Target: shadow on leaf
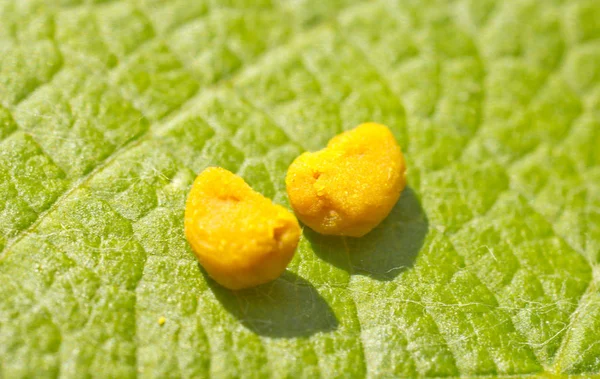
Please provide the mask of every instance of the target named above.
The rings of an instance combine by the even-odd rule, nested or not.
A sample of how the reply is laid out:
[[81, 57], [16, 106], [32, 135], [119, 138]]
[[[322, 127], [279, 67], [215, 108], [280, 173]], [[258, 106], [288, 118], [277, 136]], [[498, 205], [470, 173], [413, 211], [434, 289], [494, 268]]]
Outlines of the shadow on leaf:
[[236, 291], [229, 290], [219, 285], [202, 270], [214, 294], [228, 312], [234, 316], [244, 325], [257, 334], [277, 338], [305, 337], [320, 332], [329, 332], [338, 328], [338, 320], [328, 304], [311, 284], [293, 273], [286, 271], [281, 277], [274, 281], [254, 288]]
[[323, 259], [351, 273], [366, 275], [378, 280], [387, 281], [392, 280], [403, 271], [413, 266], [417, 256], [422, 247], [428, 231], [428, 221], [415, 192], [408, 186], [404, 191], [388, 217], [376, 228], [365, 236], [358, 238], [330, 236], [321, 235], [305, 227], [304, 234], [309, 241], [316, 254]]

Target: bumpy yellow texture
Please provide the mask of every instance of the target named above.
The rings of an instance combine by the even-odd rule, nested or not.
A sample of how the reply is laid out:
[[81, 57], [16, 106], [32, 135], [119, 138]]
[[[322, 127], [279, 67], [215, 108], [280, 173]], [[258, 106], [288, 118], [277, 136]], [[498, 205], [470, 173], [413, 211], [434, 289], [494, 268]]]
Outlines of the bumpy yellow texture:
[[291, 204], [299, 219], [312, 229], [322, 234], [358, 237], [365, 235], [380, 223], [392, 210], [406, 184], [405, 173], [406, 166], [402, 152], [393, 135], [386, 126], [375, 123], [364, 123], [354, 129], [341, 134], [330, 140], [326, 148], [313, 153], [308, 152], [299, 156], [289, 167], [286, 179], [287, 190]]
[[224, 169], [211, 167], [201, 172], [195, 180], [188, 196], [185, 213], [185, 231], [186, 237], [200, 262], [210, 276], [223, 286], [232, 289], [239, 289], [251, 287], [271, 281], [280, 276], [292, 258], [298, 243], [301, 231], [297, 220], [293, 214], [283, 207], [275, 204], [254, 190], [240, 177]]

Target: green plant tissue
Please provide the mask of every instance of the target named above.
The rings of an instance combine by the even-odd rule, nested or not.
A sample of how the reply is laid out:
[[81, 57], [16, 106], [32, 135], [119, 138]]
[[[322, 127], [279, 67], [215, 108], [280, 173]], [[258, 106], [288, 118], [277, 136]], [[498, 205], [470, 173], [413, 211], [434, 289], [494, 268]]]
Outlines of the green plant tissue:
[[[224, 0], [5, 0], [0, 2], [0, 378], [201, 378], [470, 377], [600, 373], [600, 3], [596, 0], [370, 0]], [[406, 154], [409, 184], [389, 217], [374, 231], [361, 239], [324, 237], [305, 229], [297, 253], [286, 274], [271, 284], [239, 292], [226, 291], [205, 276], [182, 234], [185, 198], [196, 173], [215, 164], [238, 173], [259, 192], [289, 207], [283, 180], [289, 163], [303, 151], [321, 149], [332, 136], [368, 120], [389, 125]]]

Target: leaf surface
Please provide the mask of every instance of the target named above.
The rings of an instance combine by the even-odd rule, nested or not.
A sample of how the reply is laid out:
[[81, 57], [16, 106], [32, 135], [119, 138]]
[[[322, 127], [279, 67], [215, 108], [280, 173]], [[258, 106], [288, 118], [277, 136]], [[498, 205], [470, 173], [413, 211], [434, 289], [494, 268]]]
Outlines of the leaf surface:
[[[0, 7], [0, 378], [41, 377], [385, 377], [455, 377], [600, 373], [600, 72], [600, 3], [594, 0], [326, 1], [230, 0], [226, 1], [148, 0], [6, 0]], [[369, 120], [389, 124], [407, 156], [409, 185], [389, 217], [377, 229], [362, 239], [323, 237], [305, 228], [299, 249], [286, 274], [271, 284], [234, 294], [218, 286], [203, 273], [183, 236], [184, 201], [196, 173], [214, 164], [241, 174], [256, 190], [286, 206], [284, 179], [288, 164], [303, 151], [320, 149], [334, 135]]]

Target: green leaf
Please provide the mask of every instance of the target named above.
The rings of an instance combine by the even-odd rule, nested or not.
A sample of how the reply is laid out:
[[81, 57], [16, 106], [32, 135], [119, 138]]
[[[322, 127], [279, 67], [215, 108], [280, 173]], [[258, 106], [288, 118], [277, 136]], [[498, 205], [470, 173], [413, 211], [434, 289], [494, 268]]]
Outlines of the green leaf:
[[[593, 0], [322, 1], [230, 0], [226, 1], [150, 0], [7, 0], [0, 5], [0, 378], [51, 377], [259, 377], [462, 377], [506, 375], [600, 374], [600, 2]], [[253, 187], [280, 204], [288, 205], [283, 179], [289, 164], [301, 151], [319, 149], [334, 135], [369, 120], [389, 124], [407, 155], [409, 185], [391, 214], [377, 229], [362, 239], [323, 237], [305, 228], [299, 249], [286, 274], [272, 284], [236, 293], [221, 288], [204, 275], [183, 235], [184, 201], [196, 173], [212, 164], [240, 173]]]

